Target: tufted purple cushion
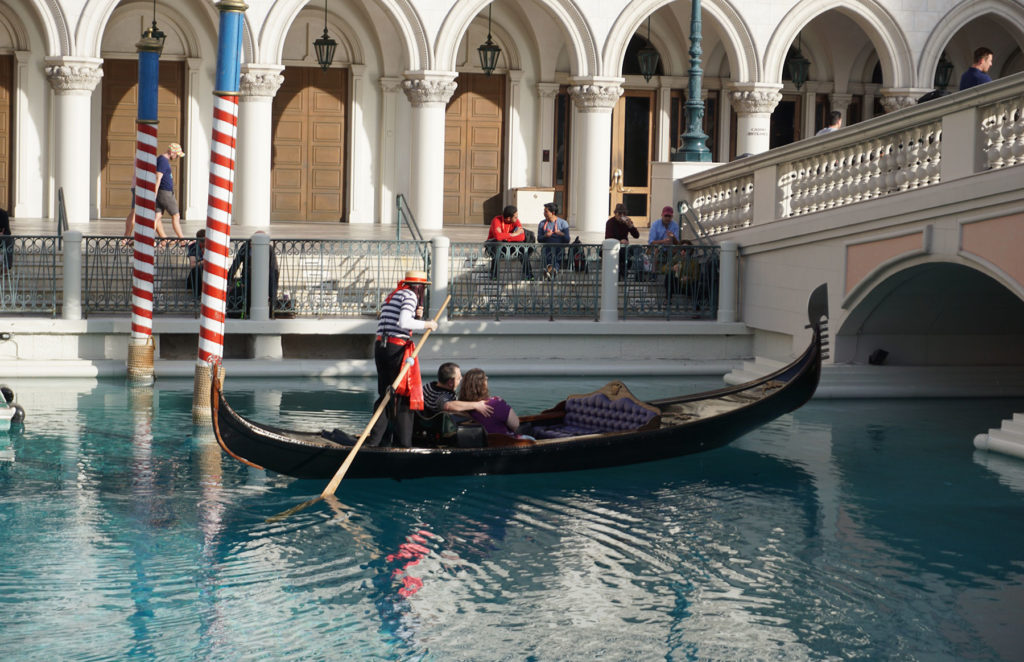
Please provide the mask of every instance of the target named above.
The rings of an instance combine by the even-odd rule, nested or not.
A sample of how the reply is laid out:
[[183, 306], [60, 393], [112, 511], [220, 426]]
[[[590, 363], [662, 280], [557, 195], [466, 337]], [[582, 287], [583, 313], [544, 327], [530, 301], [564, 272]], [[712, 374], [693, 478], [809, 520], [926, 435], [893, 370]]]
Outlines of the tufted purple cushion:
[[649, 422], [656, 414], [626, 398], [612, 400], [602, 393], [596, 393], [584, 397], [567, 399], [565, 406], [565, 414], [562, 425], [542, 428], [535, 431], [543, 438], [548, 438], [605, 432], [611, 432], [638, 428]]

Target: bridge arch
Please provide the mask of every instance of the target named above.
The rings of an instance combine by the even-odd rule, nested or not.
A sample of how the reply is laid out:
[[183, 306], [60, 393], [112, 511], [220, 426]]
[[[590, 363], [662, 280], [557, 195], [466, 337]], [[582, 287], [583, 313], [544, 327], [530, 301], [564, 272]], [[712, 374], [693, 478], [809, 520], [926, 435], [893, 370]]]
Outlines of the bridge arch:
[[966, 258], [955, 261], [937, 259], [933, 256], [922, 256], [878, 270], [854, 292], [854, 301], [847, 301], [849, 311], [836, 330], [833, 357], [836, 363], [868, 363], [868, 357], [877, 350], [888, 352], [887, 363], [897, 365], [949, 366], [1024, 365], [1024, 294], [1017, 285], [983, 263]]

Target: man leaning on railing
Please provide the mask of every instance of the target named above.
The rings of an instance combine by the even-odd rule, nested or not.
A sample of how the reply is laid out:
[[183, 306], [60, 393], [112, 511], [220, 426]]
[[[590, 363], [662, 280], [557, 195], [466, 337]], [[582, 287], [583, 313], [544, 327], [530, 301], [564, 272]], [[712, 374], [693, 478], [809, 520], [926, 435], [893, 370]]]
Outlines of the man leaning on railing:
[[[500, 272], [500, 260], [514, 257], [518, 257], [522, 264], [522, 279], [533, 280], [533, 275], [530, 260], [530, 253], [532, 249], [522, 244], [533, 242], [535, 238], [530, 239], [519, 221], [517, 207], [509, 205], [504, 208], [502, 215], [493, 217], [490, 227], [485, 249], [492, 259], [490, 274], [491, 279], [497, 279]], [[514, 243], [522, 245], [514, 247], [509, 245]]]

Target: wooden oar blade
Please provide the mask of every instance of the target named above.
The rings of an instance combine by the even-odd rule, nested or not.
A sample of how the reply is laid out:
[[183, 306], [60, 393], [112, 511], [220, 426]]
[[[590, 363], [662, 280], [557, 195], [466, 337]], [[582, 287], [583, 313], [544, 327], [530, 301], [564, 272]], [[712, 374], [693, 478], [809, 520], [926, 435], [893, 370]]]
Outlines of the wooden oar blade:
[[323, 499], [323, 495], [318, 495], [316, 497], [266, 519], [266, 523], [276, 523], [301, 511]]

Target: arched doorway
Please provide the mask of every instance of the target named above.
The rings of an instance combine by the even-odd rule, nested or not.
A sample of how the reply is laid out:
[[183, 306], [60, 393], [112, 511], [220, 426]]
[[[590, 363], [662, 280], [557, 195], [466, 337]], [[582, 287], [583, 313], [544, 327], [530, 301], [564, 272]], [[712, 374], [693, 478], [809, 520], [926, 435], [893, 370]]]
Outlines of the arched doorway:
[[[134, 183], [138, 104], [138, 61], [130, 59], [106, 59], [103, 64], [102, 97], [101, 161], [100, 165], [101, 193], [100, 215], [105, 218], [122, 218], [129, 212], [131, 201], [131, 187]], [[158, 115], [158, 153], [162, 153], [170, 142], [187, 144], [184, 133], [185, 62], [161, 60], [159, 70]], [[175, 159], [171, 164], [177, 198], [183, 209], [186, 196], [181, 160]]]

